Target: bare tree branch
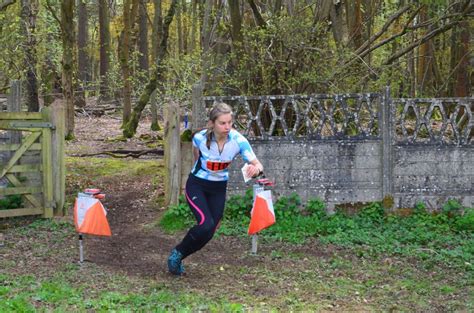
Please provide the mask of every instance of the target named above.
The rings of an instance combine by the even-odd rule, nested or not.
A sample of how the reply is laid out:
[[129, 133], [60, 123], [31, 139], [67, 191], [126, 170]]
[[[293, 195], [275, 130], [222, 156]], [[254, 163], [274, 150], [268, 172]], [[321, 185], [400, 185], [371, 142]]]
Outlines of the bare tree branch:
[[[386, 32], [392, 23], [394, 23], [402, 15], [410, 9], [411, 7], [412, 6], [408, 5], [401, 9], [391, 16], [383, 26], [381, 30], [375, 34], [370, 38], [361, 46], [358, 49], [358, 50], [354, 52], [359, 55], [376, 40]], [[415, 10], [416, 14], [418, 13], [421, 8], [422, 7], [420, 7]]]
[[3, 11], [4, 10], [9, 6], [15, 3], [17, 1], [15, 0], [4, 0], [0, 2], [0, 11]]
[[45, 6], [51, 14], [53, 17], [58, 23], [60, 27], [62, 32], [64, 31], [63, 26], [60, 19], [57, 15], [54, 9], [49, 1], [50, 0], [46, 0], [45, 5]]
[[265, 28], [266, 26], [265, 20], [263, 18], [258, 9], [257, 5], [256, 5], [254, 0], [248, 0], [248, 2], [252, 10], [254, 16], [256, 20], [256, 22], [259, 27]]
[[359, 57], [364, 57], [369, 53], [378, 48], [392, 41], [397, 38], [402, 36], [408, 31], [409, 27], [409, 25], [413, 19], [414, 19], [421, 9], [423, 7], [419, 7], [414, 13], [409, 17], [402, 30], [396, 34], [384, 40], [383, 40], [376, 45], [364, 51], [359, 52]]
[[424, 43], [437, 35], [442, 33], [448, 30], [460, 23], [459, 19], [458, 21], [454, 21], [435, 29], [410, 45], [401, 50], [393, 55], [382, 64], [386, 65], [391, 64], [391, 63], [412, 50], [418, 46]]

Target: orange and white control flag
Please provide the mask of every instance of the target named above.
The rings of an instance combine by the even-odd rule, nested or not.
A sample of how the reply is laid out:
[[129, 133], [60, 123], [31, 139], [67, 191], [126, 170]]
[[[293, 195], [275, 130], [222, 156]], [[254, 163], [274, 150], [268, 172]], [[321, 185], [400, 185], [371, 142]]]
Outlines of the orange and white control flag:
[[74, 219], [77, 232], [87, 234], [107, 236], [111, 236], [111, 231], [106, 216], [106, 211], [101, 202], [97, 199], [90, 197], [78, 197], [75, 202], [74, 209]]
[[248, 234], [251, 235], [255, 234], [264, 229], [272, 225], [276, 222], [271, 193], [270, 189], [257, 194], [254, 203], [251, 213], [251, 218], [248, 230]]

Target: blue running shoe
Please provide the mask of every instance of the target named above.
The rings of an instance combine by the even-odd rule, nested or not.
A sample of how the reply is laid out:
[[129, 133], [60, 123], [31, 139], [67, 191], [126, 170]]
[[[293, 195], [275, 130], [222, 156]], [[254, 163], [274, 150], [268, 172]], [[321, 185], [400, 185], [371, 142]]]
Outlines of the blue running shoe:
[[173, 249], [168, 259], [168, 266], [169, 272], [175, 275], [180, 275], [184, 274], [184, 267], [182, 264], [182, 256], [183, 256], [180, 252], [175, 249]]

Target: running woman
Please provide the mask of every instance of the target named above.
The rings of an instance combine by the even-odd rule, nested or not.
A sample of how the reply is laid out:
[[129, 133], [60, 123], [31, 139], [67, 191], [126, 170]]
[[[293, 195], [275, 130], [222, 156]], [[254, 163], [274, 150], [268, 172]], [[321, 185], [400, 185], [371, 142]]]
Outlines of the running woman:
[[188, 204], [196, 219], [197, 224], [191, 228], [181, 242], [172, 250], [168, 260], [168, 266], [169, 272], [175, 275], [184, 275], [184, 268], [182, 260], [204, 247], [212, 238], [223, 215], [229, 174], [228, 167], [236, 156], [240, 154], [244, 161], [248, 163], [247, 172], [248, 177], [255, 177], [263, 171], [263, 167], [254, 153], [247, 139], [232, 127], [233, 121], [233, 115], [230, 106], [224, 103], [216, 103], [211, 110], [207, 128], [197, 132], [193, 137], [193, 154], [195, 163], [186, 183], [185, 194]]

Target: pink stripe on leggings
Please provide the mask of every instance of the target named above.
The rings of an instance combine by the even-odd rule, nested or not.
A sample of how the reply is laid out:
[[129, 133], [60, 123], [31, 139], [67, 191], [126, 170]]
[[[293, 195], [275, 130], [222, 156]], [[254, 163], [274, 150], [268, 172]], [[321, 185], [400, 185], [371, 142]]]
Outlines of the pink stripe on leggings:
[[203, 224], [205, 220], [205, 216], [201, 210], [198, 207], [190, 198], [187, 193], [186, 191], [185, 194], [185, 195], [188, 201], [196, 211], [200, 214], [201, 218], [201, 222], [198, 224], [201, 225]]

